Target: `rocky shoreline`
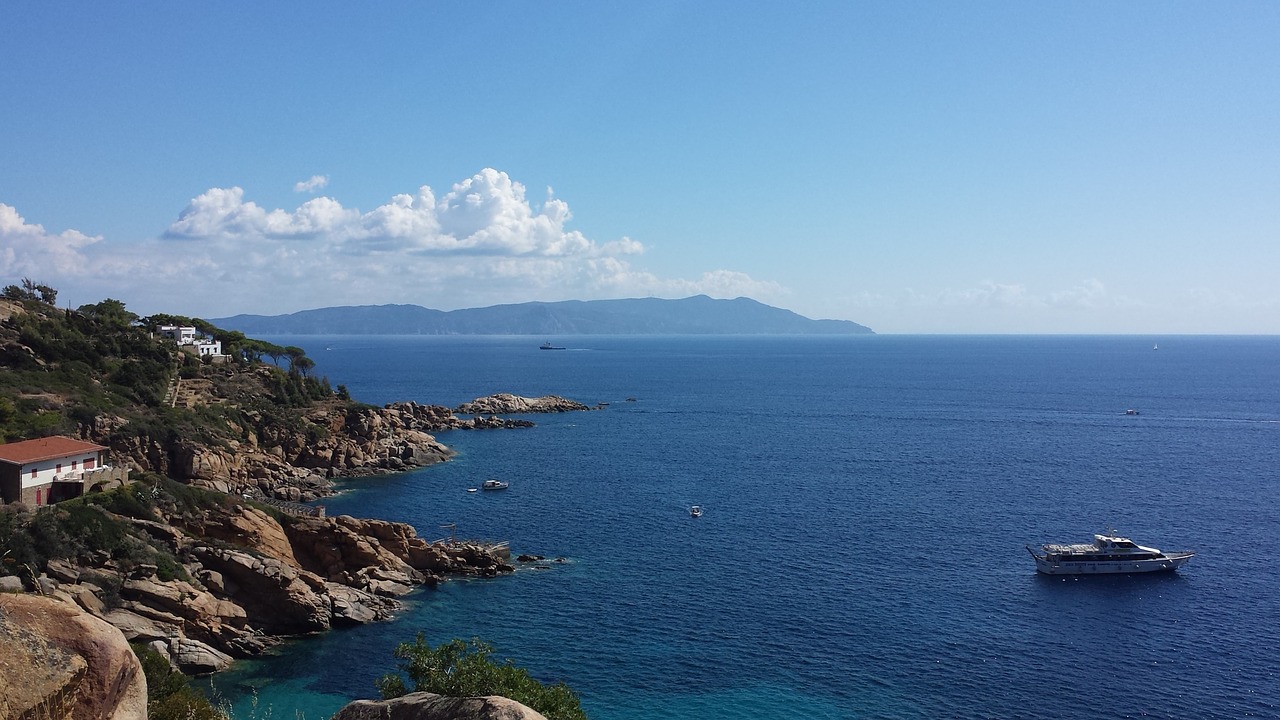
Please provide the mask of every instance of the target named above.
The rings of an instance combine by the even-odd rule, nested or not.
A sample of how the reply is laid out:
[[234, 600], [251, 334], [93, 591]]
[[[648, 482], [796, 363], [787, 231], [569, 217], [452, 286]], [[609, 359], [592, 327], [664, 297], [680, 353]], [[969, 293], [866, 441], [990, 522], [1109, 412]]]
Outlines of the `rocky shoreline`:
[[[149, 645], [186, 674], [201, 674], [224, 670], [234, 659], [257, 655], [285, 637], [388, 619], [401, 607], [397, 599], [422, 585], [433, 585], [455, 576], [490, 577], [513, 571], [505, 548], [464, 542], [427, 543], [407, 524], [348, 517], [279, 517], [247, 502], [201, 512], [167, 515], [162, 523], [112, 515], [138, 527], [185, 561], [177, 576], [165, 579], [154, 565], [125, 568], [109, 557], [51, 561], [29, 590], [42, 595], [61, 599], [118, 628], [128, 641]], [[18, 578], [10, 575], [0, 585], [0, 590], [25, 590]]]
[[[100, 417], [81, 434], [111, 447], [114, 461], [154, 479], [131, 487], [155, 499], [148, 519], [111, 512], [102, 506], [88, 505], [112, 523], [123, 523], [180, 562], [179, 568], [123, 561], [103, 552], [49, 561], [39, 575], [0, 577], [0, 593], [27, 593], [65, 606], [56, 612], [86, 617], [78, 625], [108, 624], [129, 642], [146, 645], [187, 675], [219, 672], [238, 658], [255, 656], [288, 637], [388, 619], [401, 607], [398, 597], [453, 577], [493, 577], [514, 571], [507, 546], [457, 541], [426, 542], [410, 525], [382, 520], [288, 514], [258, 500], [305, 502], [332, 494], [334, 479], [404, 471], [448, 460], [454, 453], [430, 433], [439, 431], [530, 427], [532, 422], [501, 418], [500, 414], [586, 410], [587, 406], [560, 397], [526, 398], [503, 393], [464, 404], [456, 410], [404, 401], [381, 407], [335, 405], [305, 410], [308, 429], [285, 429], [247, 416], [238, 442], [224, 446], [181, 441], [169, 447], [114, 433], [113, 419]], [[28, 657], [53, 657], [28, 630], [13, 627], [13, 603], [0, 607], [0, 639], [15, 640], [0, 652], [0, 667], [21, 667]], [[159, 475], [194, 488], [203, 500], [197, 508], [165, 494]], [[62, 690], [53, 690], [42, 702], [52, 702]], [[540, 556], [522, 556], [519, 563], [544, 559]]]
[[400, 472], [448, 460], [454, 453], [432, 435], [447, 430], [483, 430], [533, 427], [529, 420], [505, 418], [500, 415], [588, 410], [587, 405], [555, 396], [528, 398], [504, 393], [474, 400], [452, 410], [442, 406], [403, 402], [390, 403], [382, 407], [329, 405], [306, 411], [302, 427], [287, 428], [248, 413], [237, 431], [241, 439], [220, 444], [180, 441], [172, 445], [115, 432], [125, 421], [108, 416], [98, 418], [93, 427], [82, 428], [80, 436], [109, 446], [115, 459], [141, 471], [153, 471], [193, 485], [227, 493], [307, 503], [332, 494], [335, 479]]
[[[137, 526], [184, 561], [185, 579], [160, 580], [153, 568], [134, 569], [126, 574], [109, 559], [79, 563], [53, 562], [37, 584], [42, 593], [60, 595], [121, 629], [130, 641], [149, 644], [188, 674], [219, 671], [236, 658], [259, 654], [282, 637], [387, 619], [400, 607], [396, 598], [451, 576], [493, 576], [513, 570], [506, 547], [464, 542], [426, 542], [407, 524], [371, 519], [290, 515], [253, 503], [254, 498], [305, 503], [333, 494], [333, 479], [400, 472], [449, 460], [454, 453], [431, 432], [532, 427], [530, 421], [502, 418], [501, 414], [587, 410], [588, 406], [557, 396], [530, 398], [503, 393], [467, 402], [455, 409], [406, 401], [381, 406], [318, 407], [305, 412], [310, 428], [324, 428], [323, 437], [276, 427], [246, 427], [242, 442], [227, 448], [184, 442], [166, 454], [141, 446], [112, 447], [117, 458], [127, 458], [135, 469], [161, 472], [185, 484], [225, 494], [236, 502], [200, 512], [167, 511], [159, 522], [114, 516]], [[102, 598], [112, 599], [118, 581], [118, 605], [108, 609]], [[98, 427], [98, 436], [110, 440], [110, 434]]]

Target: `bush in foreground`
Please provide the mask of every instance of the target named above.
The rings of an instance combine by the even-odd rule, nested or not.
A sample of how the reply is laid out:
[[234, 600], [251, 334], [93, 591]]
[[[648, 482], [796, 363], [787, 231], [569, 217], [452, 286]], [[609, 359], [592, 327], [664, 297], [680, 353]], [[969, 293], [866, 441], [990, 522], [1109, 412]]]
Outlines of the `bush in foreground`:
[[148, 695], [148, 720], [228, 720], [227, 715], [217, 710], [206, 697], [193, 687], [187, 677], [171, 667], [168, 660], [150, 648], [139, 644], [132, 644], [131, 647], [141, 663], [147, 681]]
[[[501, 662], [492, 659], [493, 647], [475, 638], [468, 642], [458, 639], [431, 648], [420, 632], [414, 642], [400, 644], [395, 652], [400, 668], [413, 684], [412, 691], [459, 697], [498, 695], [515, 700], [541, 713], [550, 720], [587, 720], [577, 696], [565, 683], [546, 685], [531, 677], [527, 670], [516, 666], [508, 659]], [[384, 699], [398, 697], [410, 691], [401, 675], [389, 674], [378, 680], [377, 685]]]

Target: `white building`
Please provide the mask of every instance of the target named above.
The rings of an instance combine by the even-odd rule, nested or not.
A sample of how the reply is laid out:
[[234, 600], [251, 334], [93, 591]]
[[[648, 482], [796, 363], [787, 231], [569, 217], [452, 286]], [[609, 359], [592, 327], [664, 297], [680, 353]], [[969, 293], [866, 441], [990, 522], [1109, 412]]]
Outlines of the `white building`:
[[223, 357], [221, 342], [212, 338], [197, 334], [196, 328], [183, 326], [160, 326], [157, 331], [161, 336], [174, 340], [180, 347], [201, 357], [219, 358]]
[[23, 502], [29, 505], [40, 506], [80, 496], [89, 488], [99, 483], [125, 482], [128, 476], [128, 468], [113, 468], [106, 463], [107, 447], [61, 436], [43, 438], [0, 445], [0, 498], [5, 502]]
[[166, 337], [175, 341], [180, 345], [189, 345], [195, 343], [197, 335], [195, 327], [169, 326], [162, 326], [157, 330], [161, 336]]

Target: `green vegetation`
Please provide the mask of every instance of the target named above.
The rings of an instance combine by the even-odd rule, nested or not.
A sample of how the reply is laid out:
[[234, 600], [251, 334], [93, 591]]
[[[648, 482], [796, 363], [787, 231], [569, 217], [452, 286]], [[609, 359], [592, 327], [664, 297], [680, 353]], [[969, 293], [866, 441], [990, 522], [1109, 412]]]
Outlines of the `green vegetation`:
[[[492, 659], [494, 648], [476, 638], [467, 643], [458, 638], [434, 648], [425, 642], [423, 635], [419, 634], [413, 643], [401, 643], [395, 651], [400, 670], [408, 676], [414, 692], [424, 691], [449, 696], [463, 697], [497, 695], [518, 701], [538, 711], [551, 720], [587, 720], [577, 696], [565, 683], [546, 685], [531, 677], [526, 669], [515, 666], [510, 659], [500, 662]], [[379, 680], [377, 685], [384, 698], [398, 697], [410, 691], [403, 677], [396, 674], [388, 674]]]
[[130, 645], [141, 664], [147, 681], [148, 715], [149, 720], [227, 720], [227, 715], [218, 711], [202, 693], [193, 687], [187, 677], [173, 668], [165, 657], [148, 647], [137, 644]]
[[3, 296], [8, 299], [22, 301], [30, 300], [44, 303], [51, 306], [56, 305], [57, 291], [46, 285], [38, 284], [34, 281], [24, 277], [21, 286], [13, 285], [6, 286], [3, 290]]
[[165, 516], [233, 505], [237, 500], [227, 495], [192, 487], [148, 473], [132, 485], [95, 493], [30, 512], [13, 506], [0, 507], [0, 546], [6, 549], [0, 574], [24, 576], [28, 580], [44, 571], [49, 560], [109, 557], [125, 573], [140, 565], [154, 565], [159, 580], [188, 579], [179, 557], [127, 518], [159, 522]]
[[[24, 278], [23, 286], [9, 286], [3, 293], [13, 311], [0, 325], [0, 443], [61, 433], [81, 437], [102, 417], [123, 418], [126, 422], [111, 421], [111, 435], [92, 438], [108, 446], [137, 446], [130, 439], [153, 441], [165, 448], [182, 441], [218, 446], [245, 439], [243, 428], [264, 422], [293, 427], [306, 423], [293, 409], [309, 407], [318, 401], [351, 402], [349, 398], [337, 398], [327, 379], [310, 377], [316, 364], [300, 349], [247, 338], [240, 332], [222, 330], [201, 319], [160, 313], [141, 319], [114, 298], [68, 311], [51, 306], [57, 291]], [[180, 350], [173, 341], [152, 336], [153, 330], [164, 325], [190, 326], [220, 341], [230, 362], [216, 364]], [[169, 406], [168, 394], [179, 379], [216, 399], [193, 408]], [[322, 434], [325, 429], [301, 427], [311, 435]], [[288, 358], [288, 370], [279, 368], [280, 358]], [[265, 355], [275, 362], [262, 362]]]

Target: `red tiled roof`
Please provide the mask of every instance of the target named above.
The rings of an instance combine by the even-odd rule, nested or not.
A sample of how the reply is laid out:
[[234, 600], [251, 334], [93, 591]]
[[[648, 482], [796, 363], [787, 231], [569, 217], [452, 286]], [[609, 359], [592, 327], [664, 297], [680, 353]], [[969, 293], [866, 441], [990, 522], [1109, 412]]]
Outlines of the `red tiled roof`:
[[0, 462], [6, 462], [20, 465], [34, 462], [107, 449], [106, 447], [87, 442], [61, 436], [52, 436], [43, 438], [4, 444], [0, 444]]

